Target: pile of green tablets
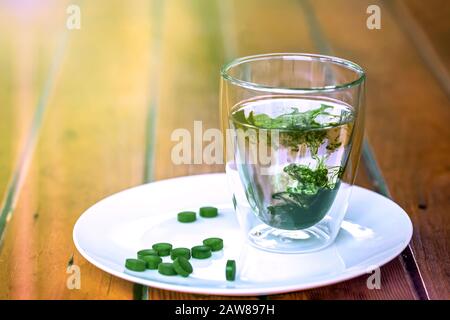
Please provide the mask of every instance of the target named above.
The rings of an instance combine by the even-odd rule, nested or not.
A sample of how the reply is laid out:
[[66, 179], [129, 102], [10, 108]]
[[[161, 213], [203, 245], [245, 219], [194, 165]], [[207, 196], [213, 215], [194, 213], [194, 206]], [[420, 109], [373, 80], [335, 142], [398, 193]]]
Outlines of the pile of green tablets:
[[[157, 270], [160, 274], [168, 276], [181, 275], [179, 276], [187, 277], [193, 272], [193, 268], [189, 260], [191, 257], [197, 259], [206, 259], [211, 257], [213, 252], [222, 250], [224, 245], [222, 239], [217, 237], [212, 237], [203, 240], [203, 244], [192, 247], [191, 249], [182, 247], [177, 248], [173, 248], [172, 244], [166, 242], [162, 242], [153, 244], [151, 249], [143, 249], [137, 252], [137, 258], [126, 259], [125, 263], [125, 267], [132, 271], [141, 272], [147, 269], [153, 270]], [[184, 223], [188, 223], [196, 221], [196, 212], [192, 211], [184, 211], [177, 214], [177, 221]], [[199, 208], [199, 216], [206, 218], [218, 217], [218, 208], [208, 206]], [[228, 260], [226, 266], [225, 271], [226, 279], [232, 282], [235, 278], [236, 268], [236, 264], [234, 260]], [[163, 257], [170, 256], [171, 262], [163, 262]]]
[[[144, 249], [137, 252], [137, 259], [134, 258], [126, 259], [125, 266], [128, 269], [132, 271], [141, 272], [147, 269], [156, 270], [161, 274], [169, 276], [176, 275], [180, 275], [186, 277], [193, 272], [192, 264], [187, 260], [191, 258], [191, 253], [189, 248], [173, 248], [172, 244], [164, 242], [153, 244], [152, 249]], [[162, 257], [165, 257], [170, 256], [173, 261], [172, 263], [163, 261]]]

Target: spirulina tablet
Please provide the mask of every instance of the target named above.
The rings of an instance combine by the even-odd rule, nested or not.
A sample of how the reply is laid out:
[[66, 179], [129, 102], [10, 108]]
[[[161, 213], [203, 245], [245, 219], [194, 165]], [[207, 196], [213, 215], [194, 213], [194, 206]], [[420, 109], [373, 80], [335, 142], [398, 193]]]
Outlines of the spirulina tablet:
[[172, 245], [169, 243], [157, 243], [152, 246], [152, 247], [158, 254], [160, 256], [169, 256], [172, 249]]
[[230, 281], [234, 281], [235, 280], [236, 270], [236, 265], [235, 260], [228, 260], [226, 264], [226, 268], [225, 272], [226, 276], [226, 280]]
[[193, 271], [192, 265], [189, 262], [186, 258], [182, 257], [178, 257], [174, 260], [173, 264], [173, 267], [177, 274], [178, 274], [184, 277], [188, 277]]
[[146, 263], [146, 267], [147, 269], [151, 269], [153, 270], [158, 269], [159, 264], [162, 263], [162, 258], [158, 256], [150, 255], [149, 256], [145, 256], [141, 259]]
[[186, 223], [194, 222], [196, 219], [196, 212], [190, 211], [185, 211], [177, 214], [177, 219], [179, 222]]
[[158, 271], [160, 274], [169, 276], [176, 275], [177, 273], [174, 268], [173, 264], [171, 263], [160, 263], [158, 266]]
[[216, 217], [218, 214], [218, 209], [214, 207], [206, 206], [207, 207], [202, 207], [199, 209], [199, 213], [201, 217], [209, 218]]
[[211, 257], [211, 248], [207, 246], [201, 245], [200, 246], [196, 246], [192, 247], [191, 251], [192, 253], [192, 257], [198, 259], [205, 259]]
[[153, 249], [144, 249], [139, 251], [138, 250], [137, 255], [138, 259], [142, 259], [145, 256], [158, 256], [158, 253]]
[[131, 259], [126, 259], [125, 267], [130, 270], [139, 272], [144, 271], [145, 271], [146, 267], [146, 263], [143, 261], [138, 259], [134, 259], [130, 258]]
[[222, 249], [223, 249], [223, 240], [220, 238], [214, 237], [212, 238], [208, 238], [204, 240], [203, 239], [203, 244], [206, 246], [210, 247], [212, 251], [218, 251]]
[[172, 260], [174, 260], [178, 257], [182, 257], [186, 259], [190, 259], [191, 258], [191, 254], [190, 249], [186, 248], [180, 248], [182, 247], [173, 249], [172, 250], [170, 254]]

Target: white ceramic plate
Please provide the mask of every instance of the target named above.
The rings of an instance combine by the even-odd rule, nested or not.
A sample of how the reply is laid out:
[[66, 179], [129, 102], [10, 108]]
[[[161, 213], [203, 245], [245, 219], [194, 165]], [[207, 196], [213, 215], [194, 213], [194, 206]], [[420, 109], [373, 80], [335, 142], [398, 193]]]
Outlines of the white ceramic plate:
[[[347, 215], [335, 243], [322, 251], [305, 254], [279, 254], [266, 252], [245, 244], [233, 211], [225, 174], [207, 174], [160, 181], [122, 191], [99, 202], [87, 210], [78, 220], [74, 228], [73, 236], [76, 247], [85, 258], [99, 268], [118, 277], [134, 282], [163, 289], [193, 293], [227, 295], [261, 295], [281, 293], [328, 285], [362, 275], [396, 257], [408, 244], [412, 235], [412, 224], [406, 213], [394, 202], [374, 192], [358, 187], [354, 187]], [[157, 271], [133, 272], [124, 269], [125, 258], [135, 257], [138, 250], [149, 247], [156, 242], [170, 242], [176, 247], [190, 247], [201, 243], [204, 238], [215, 236], [224, 239], [224, 250], [205, 260], [190, 259], [195, 271], [187, 278], [176, 276], [161, 276]], [[217, 206], [220, 210], [219, 217], [211, 219], [200, 218], [194, 223], [183, 224], [176, 221], [176, 212], [183, 210], [195, 210], [204, 205]], [[225, 281], [225, 264], [227, 259], [236, 259], [238, 272], [235, 282]]]

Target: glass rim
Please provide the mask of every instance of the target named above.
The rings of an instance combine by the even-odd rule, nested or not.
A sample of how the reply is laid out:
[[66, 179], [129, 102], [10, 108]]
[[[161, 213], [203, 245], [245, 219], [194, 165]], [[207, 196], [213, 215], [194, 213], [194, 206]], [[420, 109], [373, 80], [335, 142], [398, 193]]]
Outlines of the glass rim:
[[[365, 80], [366, 76], [364, 69], [356, 63], [345, 59], [327, 55], [303, 53], [271, 53], [267, 54], [262, 54], [246, 56], [235, 59], [223, 65], [220, 72], [222, 78], [236, 85], [249, 89], [274, 93], [312, 93], [329, 92], [338, 90], [351, 88], [360, 84]], [[356, 73], [359, 76], [355, 80], [336, 85], [316, 87], [278, 87], [265, 85], [239, 79], [230, 75], [229, 71], [233, 68], [245, 63], [261, 60], [272, 60], [275, 58], [281, 59], [290, 58], [293, 60], [316, 61], [333, 63], [343, 67]]]

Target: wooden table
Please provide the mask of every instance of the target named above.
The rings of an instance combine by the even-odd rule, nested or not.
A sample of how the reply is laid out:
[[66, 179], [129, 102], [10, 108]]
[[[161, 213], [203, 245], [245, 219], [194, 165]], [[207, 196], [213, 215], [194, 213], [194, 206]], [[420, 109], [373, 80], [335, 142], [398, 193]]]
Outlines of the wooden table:
[[[219, 91], [219, 66], [234, 57], [267, 52], [311, 52], [337, 55], [357, 62], [367, 70], [367, 143], [357, 184], [388, 194], [408, 212], [414, 224], [414, 233], [410, 248], [381, 269], [381, 290], [370, 290], [365, 286], [368, 275], [328, 287], [267, 297], [273, 299], [450, 299], [450, 104], [449, 74], [450, 58], [450, 6], [446, 0], [421, 1], [333, 0], [178, 0], [128, 1], [112, 0], [80, 1], [81, 30], [66, 30], [68, 1], [4, 1], [0, 3], [0, 127], [0, 231], [2, 238], [0, 257], [0, 299], [125, 299], [140, 298], [161, 299], [199, 299], [222, 298], [184, 294], [137, 286], [102, 272], [80, 256], [72, 241], [72, 227], [81, 213], [98, 200], [117, 191], [147, 182], [177, 176], [224, 171], [222, 166], [172, 164], [170, 133], [176, 128], [193, 129], [193, 120], [202, 120], [204, 128], [219, 127], [218, 97]], [[381, 30], [370, 30], [366, 27], [367, 7], [372, 3], [381, 7]], [[81, 271], [81, 289], [68, 290], [67, 265], [78, 265]]]

